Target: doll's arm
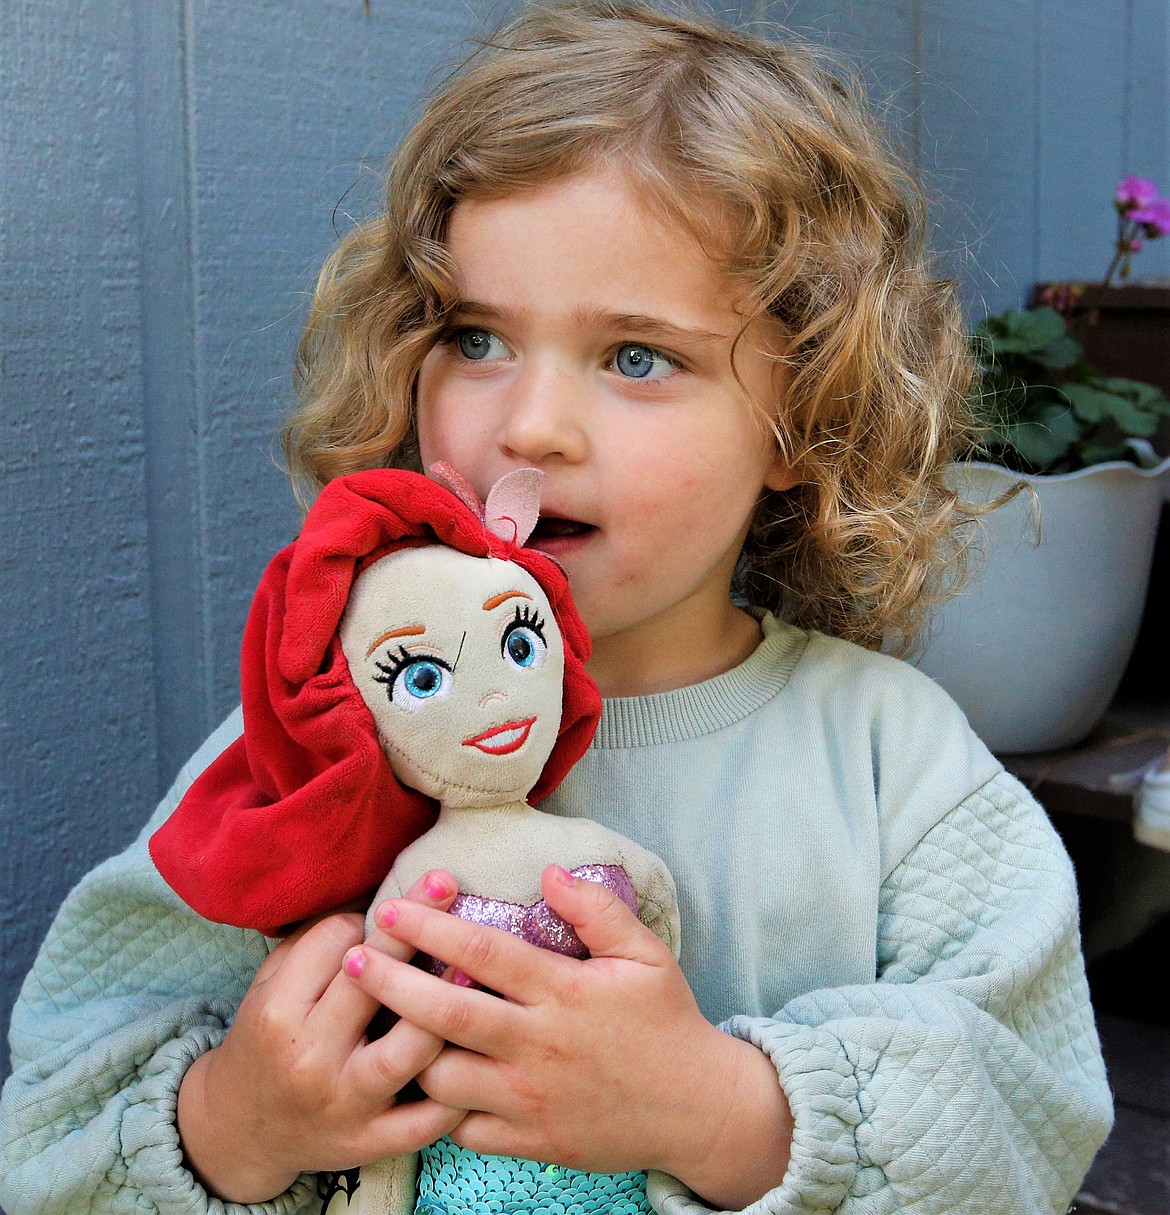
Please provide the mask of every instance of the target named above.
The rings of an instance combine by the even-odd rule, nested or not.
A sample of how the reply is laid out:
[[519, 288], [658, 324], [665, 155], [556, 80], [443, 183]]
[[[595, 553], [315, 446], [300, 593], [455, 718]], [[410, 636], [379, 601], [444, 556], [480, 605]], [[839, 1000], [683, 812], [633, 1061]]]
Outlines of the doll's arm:
[[[417, 1152], [388, 1158], [362, 1167], [352, 1215], [412, 1215], [414, 1209], [418, 1159]], [[364, 922], [367, 939], [377, 931], [373, 917], [378, 906], [387, 899], [399, 897], [404, 893], [396, 867], [386, 876], [372, 900]]]
[[639, 917], [670, 949], [674, 957], [678, 960], [681, 944], [681, 932], [679, 911], [674, 883], [664, 864], [655, 857], [656, 865], [652, 867], [644, 884], [637, 885], [640, 893]]
[[668, 946], [677, 961], [680, 951], [680, 920], [676, 888], [672, 877], [664, 862], [655, 854], [626, 839], [622, 847], [622, 862], [638, 896], [638, 918]]
[[401, 897], [404, 891], [396, 866], [387, 876], [379, 887], [372, 899], [365, 918], [365, 933], [368, 938], [376, 931], [373, 916], [378, 906], [387, 899]]
[[362, 1168], [354, 1204], [351, 1209], [354, 1215], [412, 1215], [415, 1208], [418, 1161], [417, 1153], [384, 1159]]

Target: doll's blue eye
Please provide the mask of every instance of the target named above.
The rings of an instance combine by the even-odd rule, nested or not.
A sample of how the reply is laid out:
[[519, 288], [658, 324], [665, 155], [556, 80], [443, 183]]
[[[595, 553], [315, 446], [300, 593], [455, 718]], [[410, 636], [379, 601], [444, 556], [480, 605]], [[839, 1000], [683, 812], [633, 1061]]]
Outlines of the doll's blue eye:
[[506, 662], [517, 669], [531, 669], [541, 667], [547, 656], [548, 648], [544, 635], [544, 624], [538, 613], [532, 611], [526, 606], [516, 609], [516, 614], [507, 627], [501, 640], [501, 652]]
[[431, 661], [419, 661], [410, 665], [403, 673], [401, 677], [402, 686], [410, 695], [420, 699], [430, 698], [442, 690], [443, 670]]
[[401, 646], [397, 655], [390, 654], [386, 663], [378, 662], [377, 667], [381, 674], [374, 676], [376, 681], [387, 685], [390, 702], [409, 709], [420, 708], [426, 701], [444, 698], [451, 688], [453, 671], [443, 660], [433, 656], [413, 656]]
[[515, 665], [521, 667], [530, 667], [534, 664], [537, 653], [536, 647], [538, 639], [527, 629], [517, 629], [510, 634], [506, 643], [506, 653]]

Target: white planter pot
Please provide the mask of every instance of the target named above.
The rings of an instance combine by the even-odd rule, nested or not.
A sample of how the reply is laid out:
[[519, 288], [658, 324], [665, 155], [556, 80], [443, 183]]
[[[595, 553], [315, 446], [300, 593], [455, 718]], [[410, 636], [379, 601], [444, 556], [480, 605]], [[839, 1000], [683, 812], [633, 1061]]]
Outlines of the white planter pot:
[[1034, 488], [1040, 511], [1039, 529], [1032, 496], [1025, 492], [984, 518], [983, 556], [961, 594], [933, 614], [929, 640], [917, 664], [952, 694], [990, 749], [1004, 753], [1043, 751], [1071, 746], [1085, 737], [1105, 714], [1124, 672], [1140, 625], [1163, 492], [1160, 476], [1170, 468], [1170, 459], [1150, 470], [1117, 461], [1059, 476], [1022, 476], [990, 464], [954, 464], [948, 478], [964, 499], [985, 504], [1022, 479]]

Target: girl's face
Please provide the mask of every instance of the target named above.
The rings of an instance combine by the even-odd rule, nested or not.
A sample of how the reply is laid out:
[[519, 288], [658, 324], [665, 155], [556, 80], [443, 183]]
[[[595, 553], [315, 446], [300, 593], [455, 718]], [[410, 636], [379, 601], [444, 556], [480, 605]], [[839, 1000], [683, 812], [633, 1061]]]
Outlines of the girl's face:
[[469, 200], [454, 208], [448, 239], [459, 299], [446, 335], [426, 357], [418, 381], [418, 426], [423, 467], [442, 459], [460, 469], [483, 498], [499, 477], [520, 466], [543, 469], [542, 520], [529, 543], [561, 561], [595, 649], [588, 668], [606, 695], [633, 694], [686, 684], [730, 668], [758, 642], [758, 627], [729, 603], [730, 580], [761, 490], [790, 488], [797, 476], [777, 459], [774, 440], [752, 410], [749, 397], [779, 407], [784, 387], [779, 326], [755, 321], [743, 335], [733, 282], [688, 230], [650, 209], [621, 175], [600, 170], [497, 200]]
[[350, 674], [373, 716], [381, 742], [400, 781], [452, 806], [488, 806], [523, 798], [537, 781], [556, 740], [560, 721], [564, 667], [562, 640], [546, 596], [532, 575], [508, 561], [475, 558], [442, 546], [402, 550], [373, 563], [356, 580], [338, 633]]

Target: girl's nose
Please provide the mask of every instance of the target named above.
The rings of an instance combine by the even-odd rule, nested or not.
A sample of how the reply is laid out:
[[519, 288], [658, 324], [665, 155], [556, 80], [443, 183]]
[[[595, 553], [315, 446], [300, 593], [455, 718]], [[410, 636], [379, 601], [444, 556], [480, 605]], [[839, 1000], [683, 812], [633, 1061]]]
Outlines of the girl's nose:
[[570, 463], [581, 462], [586, 452], [584, 388], [573, 375], [551, 367], [530, 366], [514, 379], [501, 427], [500, 444], [506, 453], [530, 465], [551, 459], [560, 459]]

